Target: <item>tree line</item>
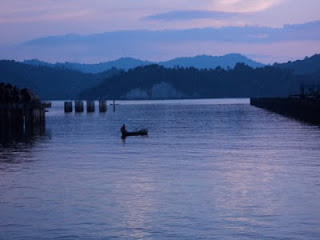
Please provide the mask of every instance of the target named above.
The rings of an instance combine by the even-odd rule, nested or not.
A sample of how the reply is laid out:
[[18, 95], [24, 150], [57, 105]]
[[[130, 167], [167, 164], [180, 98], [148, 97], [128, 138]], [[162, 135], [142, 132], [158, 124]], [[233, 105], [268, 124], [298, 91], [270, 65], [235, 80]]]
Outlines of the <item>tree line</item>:
[[238, 63], [233, 69], [224, 69], [220, 67], [213, 69], [197, 69], [193, 67], [183, 68], [178, 66], [174, 68], [167, 68], [157, 65], [142, 66], [128, 71], [121, 71], [111, 77], [107, 78], [95, 87], [83, 91], [78, 98], [87, 99], [98, 99], [102, 98], [109, 99], [121, 99], [126, 98], [127, 93], [134, 89], [138, 89], [147, 93], [148, 98], [152, 98], [152, 90], [155, 85], [163, 83], [167, 83], [181, 93], [177, 98], [215, 98], [250, 97], [285, 97], [298, 90], [298, 79], [292, 70], [278, 68], [280, 67], [267, 66], [260, 68], [252, 68], [242, 63]]

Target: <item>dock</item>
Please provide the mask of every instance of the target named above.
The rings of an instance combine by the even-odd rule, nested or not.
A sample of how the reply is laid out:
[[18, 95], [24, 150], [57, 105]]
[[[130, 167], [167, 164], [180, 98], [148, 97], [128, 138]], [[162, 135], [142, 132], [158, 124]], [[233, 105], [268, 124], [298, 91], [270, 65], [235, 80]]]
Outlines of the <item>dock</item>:
[[280, 114], [300, 120], [308, 123], [320, 125], [320, 98], [251, 98], [249, 103], [253, 106], [261, 108]]
[[261, 108], [280, 114], [300, 120], [309, 123], [313, 124], [320, 125], [320, 85], [311, 85], [301, 84], [300, 89], [300, 93], [291, 95], [286, 98], [251, 98], [249, 103], [253, 106]]
[[0, 83], [0, 127], [0, 135], [1, 139], [9, 138], [17, 136], [18, 137], [29, 135], [32, 135], [35, 131], [40, 132], [45, 129], [45, 116], [46, 108], [50, 106], [48, 102], [41, 102], [38, 96], [31, 91], [27, 89], [20, 89], [10, 84]]
[[1, 137], [20, 136], [28, 135], [32, 135], [33, 132], [37, 131], [44, 131], [45, 127], [45, 106], [41, 103], [0, 103], [0, 123]]

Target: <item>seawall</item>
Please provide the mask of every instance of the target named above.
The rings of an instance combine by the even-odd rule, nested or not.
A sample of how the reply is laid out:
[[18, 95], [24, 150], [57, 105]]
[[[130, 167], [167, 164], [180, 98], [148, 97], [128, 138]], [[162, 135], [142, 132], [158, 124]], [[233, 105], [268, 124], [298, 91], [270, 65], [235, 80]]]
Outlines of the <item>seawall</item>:
[[253, 106], [269, 110], [286, 116], [295, 118], [299, 120], [314, 124], [320, 124], [320, 98], [251, 98], [249, 103]]
[[20, 136], [32, 132], [36, 129], [40, 129], [40, 130], [45, 128], [45, 105], [40, 102], [35, 103], [0, 103], [0, 130], [1, 136], [8, 136], [15, 135]]

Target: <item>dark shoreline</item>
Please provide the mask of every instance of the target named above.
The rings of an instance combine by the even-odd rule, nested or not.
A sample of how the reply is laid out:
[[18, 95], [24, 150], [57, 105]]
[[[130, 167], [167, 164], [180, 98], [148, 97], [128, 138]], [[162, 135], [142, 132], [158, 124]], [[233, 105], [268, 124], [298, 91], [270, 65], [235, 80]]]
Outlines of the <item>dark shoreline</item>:
[[320, 125], [320, 98], [250, 98], [250, 105], [261, 108], [269, 110], [273, 112], [300, 120], [309, 123], [313, 124]]

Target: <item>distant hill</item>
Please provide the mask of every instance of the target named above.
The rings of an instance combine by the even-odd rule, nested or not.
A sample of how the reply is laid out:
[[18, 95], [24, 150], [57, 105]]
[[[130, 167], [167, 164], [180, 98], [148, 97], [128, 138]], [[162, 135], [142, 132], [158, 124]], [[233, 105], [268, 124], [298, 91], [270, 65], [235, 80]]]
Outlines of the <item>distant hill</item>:
[[220, 56], [211, 56], [203, 55], [199, 56], [191, 57], [176, 58], [172, 60], [164, 62], [160, 62], [159, 65], [160, 65], [171, 68], [176, 66], [185, 67], [194, 67], [198, 69], [213, 68], [219, 67], [219, 66], [225, 69], [230, 68], [234, 68], [234, 66], [238, 63], [243, 63], [253, 68], [261, 67], [265, 66], [262, 64], [254, 61], [240, 54], [226, 54], [228, 55]]
[[[105, 72], [92, 74], [69, 69], [67, 64], [53, 64], [32, 60], [25, 64], [13, 61], [0, 60], [0, 82], [10, 83], [20, 88], [28, 88], [37, 93], [42, 99], [57, 100], [82, 98], [87, 99], [111, 98], [120, 99], [151, 99], [184, 98], [241, 97], [286, 96], [299, 90], [300, 83], [316, 84], [320, 82], [319, 54], [314, 56], [303, 60], [255, 68], [239, 62], [232, 68], [226, 69], [213, 65], [217, 57], [201, 56], [190, 58], [183, 58], [166, 62], [167, 67], [142, 61], [145, 65], [124, 71], [113, 68]], [[241, 55], [228, 55], [220, 58], [225, 59], [229, 57], [236, 60], [243, 59]], [[135, 59], [122, 59], [113, 63], [125, 64], [130, 60], [135, 63]], [[199, 69], [192, 66], [198, 62]], [[212, 64], [213, 68], [208, 68], [206, 64]]]
[[177, 58], [167, 61], [157, 63], [148, 61], [143, 61], [138, 59], [130, 58], [121, 58], [117, 60], [101, 63], [95, 64], [91, 64], [69, 63], [70, 62], [62, 63], [58, 63], [52, 64], [40, 61], [36, 59], [32, 60], [27, 60], [22, 63], [31, 65], [40, 66], [44, 66], [58, 68], [63, 68], [75, 70], [87, 73], [99, 73], [110, 69], [115, 68], [126, 70], [132, 69], [139, 66], [143, 66], [152, 64], [156, 64], [164, 66], [168, 68], [172, 68], [177, 66], [184, 67], [194, 67], [200, 69], [211, 68], [215, 68], [219, 66], [226, 69], [228, 68], [232, 68], [238, 63], [243, 63], [253, 68], [265, 66], [262, 64], [254, 61], [240, 54], [230, 54], [223, 56], [209, 56], [205, 55], [190, 57]]
[[298, 60], [291, 62], [290, 60], [289, 62], [280, 64], [276, 63], [272, 66], [283, 68], [281, 69], [290, 69], [294, 71], [294, 73], [299, 74], [307, 74], [320, 73], [320, 54], [316, 54], [311, 57], [306, 57], [306, 58], [302, 60]]
[[26, 60], [21, 63], [35, 66], [42, 66], [51, 67], [55, 67], [55, 64], [48, 63], [43, 61], [41, 61], [37, 59], [33, 59], [29, 60]]
[[23, 61], [24, 64], [27, 64], [37, 66], [44, 66], [56, 68], [64, 68], [79, 71], [86, 73], [99, 73], [110, 70], [110, 69], [115, 68], [126, 70], [134, 68], [140, 66], [152, 64], [152, 62], [144, 61], [132, 58], [121, 58], [117, 60], [102, 63], [94, 64], [90, 64], [72, 63], [68, 62], [62, 63], [57, 63], [53, 64], [41, 61], [36, 59]]
[[97, 85], [104, 78], [111, 75], [113, 72], [111, 71], [98, 74], [92, 74], [84, 73], [67, 69], [55, 68], [42, 65], [39, 62], [38, 66], [33, 66], [13, 61], [2, 60], [0, 63], [0, 82], [4, 82], [13, 84], [21, 88], [27, 88], [33, 90], [39, 95], [41, 99], [46, 99], [50, 100], [57, 99], [73, 99], [81, 92], [86, 89]]
[[122, 72], [104, 80], [95, 87], [83, 91], [78, 97], [82, 99], [97, 99], [101, 98], [112, 99], [164, 99], [187, 98], [217, 98], [254, 97], [287, 97], [293, 89], [291, 87], [297, 87], [295, 81], [295, 77], [291, 71], [269, 66], [255, 69], [248, 66], [242, 63], [238, 63], [233, 69], [225, 70], [221, 68], [211, 69], [197, 69], [193, 67], [187, 68], [166, 68], [162, 66], [156, 65], [141, 66], [127, 72]]
[[222, 63], [221, 59], [232, 59], [236, 61], [246, 60], [240, 55], [231, 54], [223, 57], [200, 56], [192, 58], [185, 58], [175, 59], [169, 62], [161, 63], [163, 65], [167, 64], [168, 69], [160, 65], [141, 66], [126, 72], [122, 72], [106, 79], [95, 87], [83, 91], [78, 97], [83, 98], [149, 99], [186, 98], [208, 98], [231, 97], [287, 97], [288, 95], [298, 93], [301, 83], [310, 84], [320, 84], [320, 55], [315, 55], [309, 58], [302, 60], [269, 66], [254, 68], [242, 63], [237, 63], [233, 68], [225, 69], [220, 67], [212, 68], [199, 68], [208, 64], [214, 64], [215, 61]]

